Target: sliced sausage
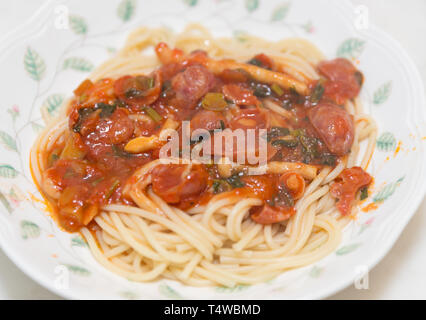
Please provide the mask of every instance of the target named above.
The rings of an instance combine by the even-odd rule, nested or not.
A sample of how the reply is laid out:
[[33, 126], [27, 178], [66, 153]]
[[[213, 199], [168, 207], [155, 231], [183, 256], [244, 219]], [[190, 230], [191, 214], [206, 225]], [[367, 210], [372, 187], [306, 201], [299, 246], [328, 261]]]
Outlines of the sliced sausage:
[[354, 139], [354, 123], [351, 115], [344, 109], [335, 105], [327, 103], [322, 103], [313, 108], [308, 111], [308, 116], [311, 123], [320, 137], [332, 153], [338, 156], [342, 156], [348, 154], [352, 146]]

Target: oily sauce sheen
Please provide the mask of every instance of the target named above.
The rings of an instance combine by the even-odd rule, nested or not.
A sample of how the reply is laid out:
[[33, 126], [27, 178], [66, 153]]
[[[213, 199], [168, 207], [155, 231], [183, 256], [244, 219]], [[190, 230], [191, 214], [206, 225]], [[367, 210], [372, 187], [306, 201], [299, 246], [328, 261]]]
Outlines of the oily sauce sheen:
[[[181, 120], [190, 120], [191, 129], [222, 130], [229, 129], [267, 129], [268, 161], [300, 162], [318, 166], [335, 166], [340, 158], [348, 154], [354, 139], [354, 119], [343, 107], [346, 101], [357, 96], [362, 85], [363, 75], [347, 60], [341, 58], [320, 63], [316, 68], [322, 78], [309, 84], [309, 95], [300, 95], [294, 90], [255, 81], [245, 70], [226, 69], [215, 75], [202, 63], [207, 57], [206, 52], [196, 51], [185, 56], [179, 49], [171, 49], [162, 42], [155, 48], [162, 65], [150, 74], [133, 76], [125, 75], [116, 79], [86, 80], [74, 91], [75, 95], [68, 109], [69, 129], [65, 141], [55, 145], [47, 156], [48, 166], [42, 177], [42, 190], [55, 205], [59, 222], [64, 229], [73, 232], [90, 223], [104, 205], [115, 203], [135, 205], [124, 191], [126, 183], [137, 169], [158, 158], [161, 145], [139, 152], [127, 152], [125, 147], [133, 138], [157, 136], [168, 119], [179, 123], [177, 130], [181, 136], [180, 124]], [[261, 199], [263, 204], [251, 209], [251, 217], [256, 223], [269, 224], [286, 220], [295, 213], [294, 204], [302, 196], [308, 182], [297, 172], [251, 176], [244, 172], [224, 177], [215, 165], [195, 164], [190, 167], [182, 164], [160, 164], [150, 172], [152, 190], [166, 202], [183, 210], [205, 203], [217, 194], [243, 194]], [[370, 183], [371, 177], [361, 169], [345, 169], [332, 191], [332, 195], [339, 199], [338, 209], [344, 214], [349, 213], [356, 192]], [[275, 64], [272, 58], [260, 53], [245, 63], [275, 72]], [[290, 116], [286, 117], [273, 113], [263, 106], [267, 100], [283, 109]]]

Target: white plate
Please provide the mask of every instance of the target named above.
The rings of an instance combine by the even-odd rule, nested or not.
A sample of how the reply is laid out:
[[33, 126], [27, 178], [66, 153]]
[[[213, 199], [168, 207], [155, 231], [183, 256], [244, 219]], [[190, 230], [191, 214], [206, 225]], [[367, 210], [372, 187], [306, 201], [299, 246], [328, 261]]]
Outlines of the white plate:
[[[352, 283], [361, 271], [371, 268], [382, 259], [394, 243], [422, 200], [426, 187], [426, 108], [422, 82], [411, 60], [398, 44], [388, 36], [371, 25], [366, 29], [355, 28], [363, 25], [359, 13], [349, 2], [338, 0], [321, 1], [251, 0], [235, 1], [231, 0], [93, 1], [76, 0], [72, 1], [47, 2], [30, 21], [0, 42], [0, 56], [2, 97], [0, 127], [0, 244], [8, 256], [26, 273], [45, 287], [66, 298], [134, 298], [145, 299], [170, 298], [227, 299], [232, 298], [275, 299], [324, 298]], [[366, 109], [378, 122], [379, 132], [376, 151], [370, 168], [375, 178], [373, 194], [361, 207], [373, 203], [379, 207], [375, 210], [361, 213], [345, 231], [344, 241], [336, 252], [313, 265], [288, 272], [269, 282], [252, 286], [200, 288], [189, 287], [173, 281], [163, 280], [152, 283], [135, 283], [119, 277], [105, 270], [95, 262], [81, 237], [61, 232], [43, 209], [43, 203], [36, 200], [41, 198], [32, 181], [29, 169], [29, 150], [38, 132], [43, 125], [39, 111], [42, 104], [47, 104], [52, 115], [62, 99], [86, 77], [88, 72], [107, 58], [122, 45], [128, 31], [140, 25], [164, 25], [179, 31], [189, 22], [200, 22], [217, 35], [233, 36], [243, 41], [245, 33], [255, 34], [272, 40], [292, 36], [304, 37], [312, 41], [330, 58], [340, 55], [356, 60], [366, 79], [361, 96]], [[63, 16], [64, 12], [70, 15], [69, 29]]]

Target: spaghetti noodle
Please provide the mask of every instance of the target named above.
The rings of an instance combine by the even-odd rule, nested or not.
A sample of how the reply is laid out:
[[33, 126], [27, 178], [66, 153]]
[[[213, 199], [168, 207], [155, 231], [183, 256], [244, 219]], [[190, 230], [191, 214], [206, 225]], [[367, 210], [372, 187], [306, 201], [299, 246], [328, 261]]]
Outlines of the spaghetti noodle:
[[[372, 180], [365, 172], [374, 149], [376, 126], [374, 120], [363, 112], [358, 93], [363, 81], [362, 75], [350, 62], [339, 59], [328, 62], [315, 46], [303, 39], [290, 39], [273, 42], [249, 36], [243, 41], [214, 37], [200, 25], [189, 25], [181, 34], [175, 34], [167, 29], [140, 28], [131, 33], [123, 49], [113, 58], [97, 68], [64, 105], [58, 119], [45, 119], [48, 125], [32, 148], [31, 161], [34, 178], [44, 194], [56, 209], [58, 222], [68, 231], [80, 231], [87, 241], [95, 259], [109, 270], [134, 281], [148, 281], [163, 277], [178, 280], [193, 286], [252, 284], [269, 280], [287, 270], [311, 264], [334, 251], [341, 241], [342, 230], [356, 210], [352, 203], [362, 189]], [[164, 164], [158, 157], [158, 149], [166, 144], [159, 139], [169, 130], [180, 130], [180, 121], [185, 119], [217, 134], [224, 127], [266, 129], [269, 154], [264, 171], [256, 175], [256, 166], [245, 163], [232, 163], [235, 159], [219, 164], [202, 164], [192, 161], [182, 164]], [[359, 156], [360, 142], [367, 141], [365, 152]], [[157, 56], [150, 52], [155, 47]]]

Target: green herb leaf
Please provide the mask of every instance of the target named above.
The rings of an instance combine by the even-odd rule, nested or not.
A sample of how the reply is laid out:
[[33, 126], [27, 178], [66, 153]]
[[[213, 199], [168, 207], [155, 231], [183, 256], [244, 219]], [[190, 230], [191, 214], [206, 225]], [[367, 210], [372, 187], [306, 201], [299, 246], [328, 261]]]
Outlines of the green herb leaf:
[[226, 108], [227, 104], [228, 105], [223, 94], [222, 93], [214, 92], [209, 92], [203, 98], [201, 103], [203, 108], [207, 110], [214, 111], [220, 111]]
[[335, 166], [337, 161], [337, 157], [336, 156], [332, 154], [324, 153], [325, 154], [321, 154], [321, 164], [334, 167]]
[[96, 186], [101, 182], [106, 179], [103, 178], [105, 177], [101, 177], [91, 182], [92, 186]]
[[286, 137], [288, 138], [283, 138], [275, 140], [271, 142], [271, 145], [275, 147], [280, 147], [282, 146], [290, 148], [295, 148], [299, 143], [298, 139], [294, 137], [290, 136]]
[[155, 122], [161, 122], [161, 121], [163, 118], [156, 110], [151, 107], [146, 107], [143, 109], [147, 114], [147, 115], [151, 117]]
[[239, 175], [237, 174], [235, 174], [230, 177], [224, 180], [228, 183], [233, 187], [231, 188], [240, 188], [245, 186], [245, 183], [241, 180]]
[[361, 189], [360, 196], [360, 200], [364, 200], [368, 198], [368, 186], [364, 187]]
[[280, 96], [284, 94], [284, 90], [278, 85], [275, 83], [271, 85], [271, 88], [274, 93], [278, 96]]
[[224, 121], [222, 120], [220, 120], [220, 128], [222, 131], [225, 130], [226, 126]]
[[111, 105], [104, 103], [98, 103], [95, 105], [95, 109], [101, 109], [101, 113], [98, 115], [102, 118], [105, 118], [111, 116], [114, 112], [116, 110], [116, 106], [115, 104]]
[[277, 194], [270, 200], [267, 202], [272, 206], [291, 207], [293, 207], [295, 203], [293, 198], [292, 196], [285, 187], [283, 184], [279, 189]]
[[316, 104], [320, 101], [322, 97], [325, 90], [323, 85], [322, 85], [319, 81], [313, 90], [310, 99], [311, 103]]
[[362, 86], [364, 81], [364, 77], [362, 73], [361, 72], [357, 70], [354, 74], [356, 80], [360, 87]]
[[253, 81], [250, 85], [253, 90], [253, 94], [257, 97], [261, 98], [265, 98], [271, 96], [272, 92], [271, 88], [268, 85], [260, 83], [254, 82]]
[[78, 111], [79, 117], [76, 123], [74, 124], [73, 129], [74, 132], [79, 133], [81, 129], [81, 127], [85, 119], [89, 117], [91, 114], [97, 110], [94, 106], [93, 108], [80, 108]]
[[123, 150], [117, 146], [116, 145], [112, 145], [112, 149], [115, 156], [125, 158], [129, 158], [133, 157], [133, 154], [127, 152]]
[[226, 181], [222, 179], [216, 179], [218, 180], [214, 180], [212, 187], [213, 189], [213, 193], [216, 194], [229, 191], [232, 189], [231, 185]]
[[253, 59], [250, 59], [247, 63], [255, 66], [263, 68], [264, 66], [261, 61], [255, 58], [251, 58]]
[[290, 134], [290, 130], [288, 128], [280, 127], [272, 127], [268, 133], [267, 136], [267, 141], [269, 142], [274, 138], [286, 136]]
[[120, 182], [118, 179], [114, 181], [107, 192], [105, 196], [107, 200], [108, 199], [112, 196], [112, 195], [118, 186], [119, 186]]

